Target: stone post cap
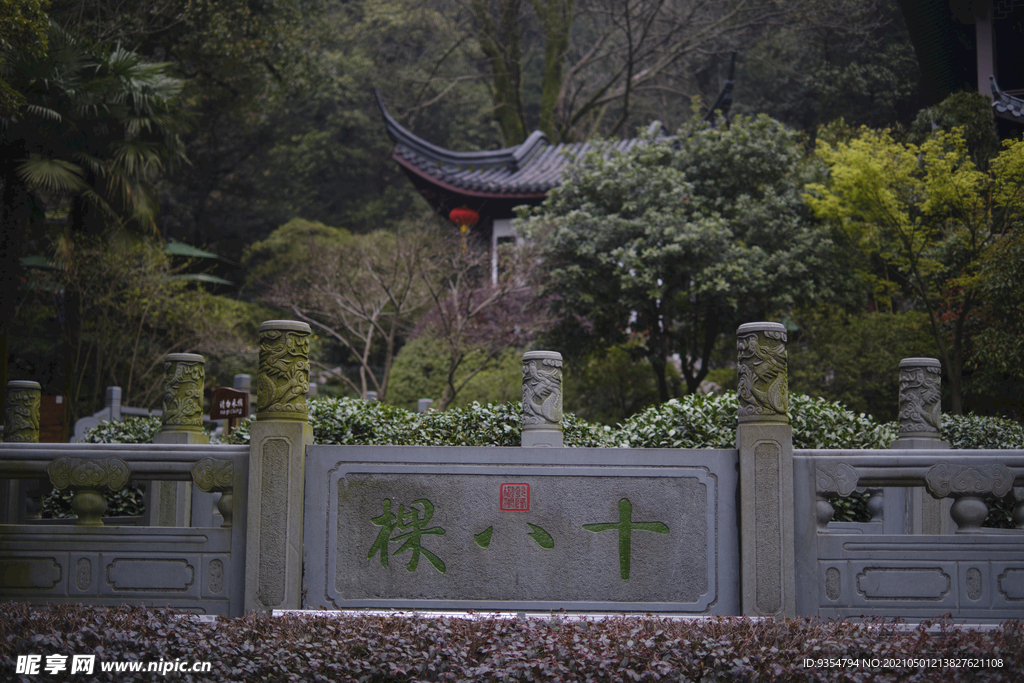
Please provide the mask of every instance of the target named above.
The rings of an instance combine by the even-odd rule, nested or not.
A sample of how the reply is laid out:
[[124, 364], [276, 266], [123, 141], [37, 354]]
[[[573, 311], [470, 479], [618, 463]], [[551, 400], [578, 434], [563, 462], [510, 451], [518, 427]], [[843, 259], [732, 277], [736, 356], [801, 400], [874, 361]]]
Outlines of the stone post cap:
[[752, 322], [740, 325], [735, 334], [740, 335], [761, 332], [780, 332], [784, 334], [788, 331], [783, 324], [775, 322]]
[[251, 389], [251, 376], [248, 374], [236, 374], [233, 378], [233, 388], [237, 390], [248, 391]]
[[901, 360], [898, 367], [901, 369], [909, 367], [930, 367], [941, 368], [941, 363], [938, 359], [932, 358], [923, 357], [919, 358], [906, 358]]
[[205, 364], [205, 359], [201, 354], [185, 353], [173, 353], [165, 355], [165, 362], [190, 363], [200, 363]]
[[39, 382], [24, 380], [11, 380], [6, 385], [8, 389], [27, 389], [31, 390], [33, 389], [41, 391], [41, 386]]
[[542, 350], [537, 350], [535, 351], [528, 351], [523, 354], [522, 360], [525, 362], [532, 360], [553, 360], [562, 361], [562, 355], [558, 352]]
[[289, 331], [308, 334], [311, 334], [311, 328], [307, 323], [291, 320], [269, 320], [262, 323], [259, 328], [259, 333], [273, 330], [278, 331]]

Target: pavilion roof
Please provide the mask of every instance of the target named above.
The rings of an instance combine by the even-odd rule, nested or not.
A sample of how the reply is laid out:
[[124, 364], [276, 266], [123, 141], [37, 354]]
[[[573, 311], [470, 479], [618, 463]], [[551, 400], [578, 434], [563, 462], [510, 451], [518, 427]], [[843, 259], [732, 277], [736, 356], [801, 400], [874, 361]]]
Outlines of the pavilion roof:
[[1015, 121], [1019, 123], [1024, 123], [1024, 99], [1005, 92], [1000, 89], [994, 76], [990, 76], [990, 81], [993, 98], [993, 114], [998, 117]]

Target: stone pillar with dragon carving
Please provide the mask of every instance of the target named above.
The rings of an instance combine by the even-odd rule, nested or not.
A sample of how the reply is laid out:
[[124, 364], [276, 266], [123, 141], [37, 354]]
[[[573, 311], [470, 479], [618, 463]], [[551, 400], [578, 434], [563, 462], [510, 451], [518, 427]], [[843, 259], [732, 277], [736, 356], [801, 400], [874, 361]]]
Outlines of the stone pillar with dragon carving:
[[259, 364], [257, 380], [257, 414], [250, 427], [250, 450], [245, 595], [245, 610], [297, 609], [301, 607], [305, 446], [314, 442], [312, 428], [308, 421], [307, 393], [309, 389], [309, 344], [311, 329], [306, 323], [288, 320], [275, 320], [262, 323], [259, 330]]
[[[155, 444], [209, 444], [209, 437], [202, 432], [205, 376], [205, 359], [201, 355], [189, 353], [174, 353], [165, 355], [161, 431], [152, 438]], [[188, 527], [192, 522], [193, 484], [183, 481], [154, 481], [149, 483], [146, 500], [147, 515], [152, 526]]]
[[[899, 437], [890, 445], [890, 449], [905, 450], [949, 450], [950, 444], [941, 439], [941, 362], [934, 358], [906, 358], [899, 363]], [[906, 526], [909, 532], [919, 534], [948, 534], [954, 532], [951, 515], [952, 499], [939, 499], [929, 494], [924, 488], [908, 489], [909, 501]]]
[[738, 417], [737, 444], [740, 468], [741, 583], [743, 615], [793, 617], [796, 611], [795, 582], [792, 431], [788, 414], [788, 379], [787, 332], [782, 324], [769, 322], [742, 324], [737, 331], [738, 371]]
[[[6, 385], [6, 397], [3, 409], [3, 442], [8, 443], [38, 443], [40, 426], [41, 385], [35, 381], [13, 380]], [[42, 498], [45, 487], [45, 480], [13, 480], [2, 482], [3, 489], [0, 494], [0, 521], [17, 523], [23, 514], [26, 518], [39, 518], [41, 511]]]
[[562, 416], [562, 358], [559, 353], [550, 351], [528, 351], [523, 356], [522, 447], [563, 447]]

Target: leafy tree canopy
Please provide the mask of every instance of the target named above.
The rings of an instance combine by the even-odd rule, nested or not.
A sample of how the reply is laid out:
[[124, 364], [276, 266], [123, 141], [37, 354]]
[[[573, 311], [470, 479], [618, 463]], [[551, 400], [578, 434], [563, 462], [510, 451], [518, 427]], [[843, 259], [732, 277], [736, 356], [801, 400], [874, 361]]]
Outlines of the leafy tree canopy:
[[670, 143], [647, 138], [625, 153], [602, 147], [573, 164], [562, 183], [520, 227], [540, 244], [549, 272], [548, 288], [560, 317], [558, 347], [574, 353], [623, 342], [632, 330], [643, 336], [644, 352], [654, 368], [662, 401], [681, 388], [669, 387], [667, 366], [673, 354], [679, 354], [686, 392], [694, 392], [708, 373], [716, 343], [743, 322], [762, 319], [800, 303], [841, 299], [849, 291], [830, 230], [814, 222], [801, 199], [803, 183], [815, 176], [815, 167], [806, 162], [799, 135], [766, 117], [737, 119], [729, 128], [705, 128], [688, 131]]

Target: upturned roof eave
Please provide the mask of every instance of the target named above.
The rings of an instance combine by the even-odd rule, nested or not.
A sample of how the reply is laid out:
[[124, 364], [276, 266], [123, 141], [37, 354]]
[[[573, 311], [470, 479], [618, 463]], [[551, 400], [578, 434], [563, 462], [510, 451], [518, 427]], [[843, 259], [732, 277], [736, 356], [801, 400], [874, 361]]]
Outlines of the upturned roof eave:
[[379, 91], [375, 88], [374, 93], [389, 135], [396, 144], [405, 145], [419, 154], [441, 165], [448, 165], [466, 168], [506, 167], [514, 171], [539, 148], [550, 145], [547, 138], [541, 131], [535, 131], [520, 145], [494, 150], [467, 152], [458, 152], [439, 147], [419, 137], [399, 124], [386, 109]]

